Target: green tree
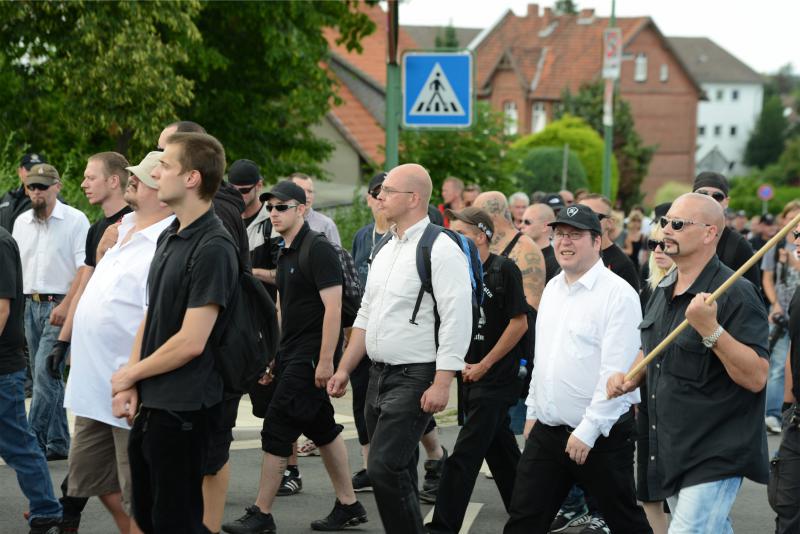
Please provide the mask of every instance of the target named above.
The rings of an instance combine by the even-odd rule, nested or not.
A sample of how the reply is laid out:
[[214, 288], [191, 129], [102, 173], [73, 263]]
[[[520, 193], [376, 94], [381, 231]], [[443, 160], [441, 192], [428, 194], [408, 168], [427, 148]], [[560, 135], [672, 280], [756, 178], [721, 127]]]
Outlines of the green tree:
[[746, 146], [744, 159], [746, 164], [750, 166], [762, 168], [777, 161], [783, 151], [786, 132], [788, 125], [787, 121], [783, 114], [783, 107], [780, 97], [776, 95], [768, 98], [765, 102], [755, 128]]
[[[535, 191], [553, 192], [561, 189], [564, 160], [564, 147], [542, 147], [532, 149], [524, 155], [514, 175], [521, 190], [529, 194]], [[586, 173], [576, 153], [570, 150], [567, 159], [567, 175], [566, 188], [572, 191], [588, 187]]]
[[455, 29], [451, 23], [443, 29], [438, 32], [435, 38], [435, 49], [450, 49], [459, 48], [460, 44], [457, 38]]
[[786, 185], [795, 186], [800, 185], [800, 137], [794, 137], [786, 142], [785, 148], [778, 161], [778, 165], [780, 169], [783, 178], [782, 183]]
[[559, 15], [569, 14], [570, 15], [574, 15], [578, 13], [578, 8], [576, 3], [572, 0], [557, 0], [554, 5], [555, 12]]
[[502, 169], [500, 164], [509, 145], [509, 140], [504, 131], [504, 121], [503, 114], [492, 110], [487, 103], [481, 102], [476, 104], [473, 127], [468, 130], [405, 130], [401, 132], [399, 158], [401, 163], [408, 162], [418, 163], [426, 168], [430, 174], [435, 192], [440, 191], [443, 180], [449, 176], [457, 176], [466, 183], [475, 183], [481, 186], [483, 190], [497, 190], [508, 194], [514, 190], [514, 184], [509, 174]]
[[[641, 184], [647, 174], [650, 162], [656, 149], [656, 146], [645, 146], [635, 127], [634, 120], [629, 103], [621, 98], [615, 92], [614, 105], [614, 120], [612, 149], [619, 166], [619, 186], [617, 197], [626, 213], [634, 205], [640, 203], [642, 198]], [[584, 84], [576, 94], [566, 90], [562, 93], [562, 105], [555, 115], [559, 117], [566, 113], [581, 117], [587, 121], [601, 136], [605, 132], [602, 120], [603, 112], [604, 84], [601, 80], [588, 84]]]

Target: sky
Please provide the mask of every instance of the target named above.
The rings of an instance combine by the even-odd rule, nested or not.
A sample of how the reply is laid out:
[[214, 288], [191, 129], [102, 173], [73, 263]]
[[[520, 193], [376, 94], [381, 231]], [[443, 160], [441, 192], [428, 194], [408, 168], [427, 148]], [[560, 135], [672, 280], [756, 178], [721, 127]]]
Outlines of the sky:
[[[781, 66], [791, 63], [795, 74], [800, 72], [800, 0], [762, 0], [755, 2], [740, 0], [616, 0], [616, 16], [651, 16], [665, 36], [708, 37], [757, 71], [763, 73], [775, 73]], [[527, 0], [401, 0], [399, 7], [400, 25], [433, 25], [482, 28], [493, 25], [509, 9], [519, 16], [525, 16]], [[594, 8], [597, 16], [606, 17], [610, 15], [612, 0], [575, 0], [578, 8]], [[540, 10], [554, 4], [554, 0], [538, 0]]]

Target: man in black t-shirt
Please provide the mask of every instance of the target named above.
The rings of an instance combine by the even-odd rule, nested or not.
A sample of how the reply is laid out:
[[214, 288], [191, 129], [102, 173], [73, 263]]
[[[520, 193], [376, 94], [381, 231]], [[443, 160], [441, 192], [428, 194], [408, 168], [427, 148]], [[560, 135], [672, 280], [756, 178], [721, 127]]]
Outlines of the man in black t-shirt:
[[238, 252], [228, 232], [214, 213], [211, 202], [222, 180], [226, 157], [222, 145], [210, 135], [195, 133], [175, 133], [168, 138], [163, 155], [150, 176], [159, 184], [158, 198], [175, 211], [176, 219], [160, 236], [148, 276], [148, 309], [135, 340], [129, 363], [112, 376], [113, 410], [116, 417], [127, 416], [132, 425], [129, 446], [134, 516], [144, 532], [204, 532], [202, 483], [214, 422], [222, 418], [223, 382], [216, 368], [209, 340], [218, 324], [217, 320], [237, 290]]
[[[333, 510], [326, 518], [311, 523], [313, 530], [338, 530], [367, 521], [366, 511], [356, 498], [351, 482], [347, 452], [341, 434], [343, 427], [335, 422], [333, 409], [325, 388], [334, 371], [334, 355], [340, 349], [343, 273], [338, 253], [326, 239], [311, 232], [305, 219], [306, 201], [305, 191], [292, 181], [281, 181], [261, 197], [267, 205], [273, 227], [284, 239], [285, 245], [278, 259], [277, 282], [281, 315], [281, 340], [277, 359], [276, 386], [265, 415], [262, 433], [262, 448], [264, 452], [258, 496], [254, 505], [247, 508], [244, 516], [222, 526], [224, 531], [233, 534], [255, 534], [275, 531], [272, 508], [292, 451], [292, 445], [302, 433], [318, 446], [337, 497]], [[308, 265], [300, 265], [300, 255], [307, 239], [316, 239], [309, 251]], [[268, 373], [262, 383], [270, 380]]]
[[637, 268], [623, 250], [609, 238], [615, 224], [611, 214], [611, 204], [607, 198], [598, 194], [590, 194], [583, 197], [579, 203], [587, 206], [593, 210], [601, 220], [602, 234], [601, 255], [604, 265], [631, 285], [639, 293], [639, 281]]
[[[0, 456], [16, 473], [20, 488], [29, 501], [31, 513], [30, 532], [42, 534], [48, 532], [61, 523], [62, 507], [55, 497], [45, 457], [27, 422], [24, 399], [25, 368], [23, 320], [24, 306], [22, 270], [19, 251], [16, 242], [6, 230], [0, 227]], [[8, 524], [9, 529], [16, 530]]]
[[468, 207], [459, 212], [446, 211], [452, 229], [474, 241], [478, 249], [484, 270], [484, 296], [478, 328], [472, 340], [463, 372], [462, 398], [465, 414], [465, 421], [452, 452], [446, 461], [443, 475], [439, 485], [433, 519], [427, 524], [428, 532], [459, 532], [482, 461], [486, 459], [506, 508], [510, 504], [520, 452], [510, 426], [508, 408], [516, 403], [522, 383], [518, 376], [523, 349], [519, 342], [527, 329], [527, 307], [519, 268], [509, 259], [490, 253], [489, 246], [495, 228], [488, 214], [474, 207]]
[[554, 210], [546, 204], [542, 203], [535, 203], [527, 208], [523, 215], [521, 229], [527, 236], [531, 238], [540, 249], [544, 258], [545, 264], [545, 285], [560, 271], [560, 267], [556, 259], [553, 247], [551, 242], [552, 228], [548, 225], [556, 219]]

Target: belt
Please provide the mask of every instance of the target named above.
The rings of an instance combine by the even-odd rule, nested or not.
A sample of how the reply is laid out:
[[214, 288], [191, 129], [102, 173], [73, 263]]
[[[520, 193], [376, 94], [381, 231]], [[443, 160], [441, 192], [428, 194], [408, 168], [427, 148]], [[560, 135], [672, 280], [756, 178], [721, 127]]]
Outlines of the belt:
[[33, 293], [25, 296], [38, 303], [45, 302], [57, 302], [63, 300], [65, 295], [59, 294]]
[[387, 370], [397, 368], [409, 367], [414, 366], [426, 366], [435, 365], [435, 362], [423, 362], [411, 363], [391, 364], [380, 362], [372, 361], [372, 366], [382, 370], [386, 369]]

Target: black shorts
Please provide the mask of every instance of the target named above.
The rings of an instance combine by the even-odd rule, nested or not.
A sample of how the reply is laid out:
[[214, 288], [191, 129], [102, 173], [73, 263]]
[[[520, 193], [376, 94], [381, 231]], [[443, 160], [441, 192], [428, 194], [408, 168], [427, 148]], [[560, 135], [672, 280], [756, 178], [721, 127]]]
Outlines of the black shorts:
[[209, 422], [207, 452], [203, 472], [204, 476], [215, 475], [229, 460], [230, 446], [233, 440], [232, 430], [235, 426], [241, 397], [237, 396], [226, 400], [208, 409], [208, 418]]
[[325, 390], [314, 386], [315, 369], [310, 358], [304, 359], [295, 358], [279, 365], [276, 375], [276, 383], [273, 396], [268, 407], [262, 430], [262, 450], [279, 457], [290, 457], [293, 444], [302, 433], [319, 446], [324, 446], [333, 441], [344, 428], [335, 422], [333, 408]]

